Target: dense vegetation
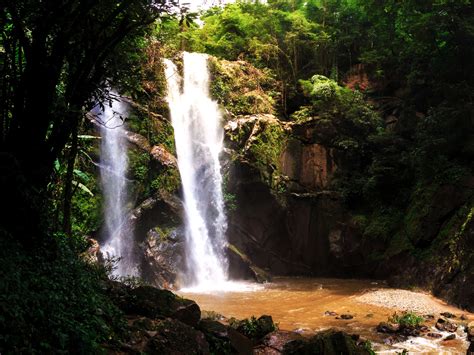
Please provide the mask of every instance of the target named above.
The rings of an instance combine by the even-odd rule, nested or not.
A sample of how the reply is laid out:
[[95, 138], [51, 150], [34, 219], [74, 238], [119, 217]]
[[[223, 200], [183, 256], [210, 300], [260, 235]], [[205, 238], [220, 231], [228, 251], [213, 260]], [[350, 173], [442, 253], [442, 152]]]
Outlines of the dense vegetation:
[[22, 353], [53, 353], [71, 350], [80, 353], [93, 353], [100, 343], [112, 341], [115, 333], [122, 325], [122, 315], [105, 296], [102, 283], [106, 276], [106, 271], [91, 265], [79, 255], [88, 248], [83, 235], [97, 229], [100, 222], [100, 199], [94, 176], [94, 137], [89, 136], [90, 125], [85, 118], [86, 113], [101, 102], [106, 103], [110, 86], [132, 95], [139, 91], [139, 83], [146, 74], [145, 55], [155, 23], [171, 9], [174, 1], [46, 1], [26, 0], [22, 1], [2, 1], [0, 8], [0, 81], [1, 90], [0, 135], [0, 156], [2, 211], [0, 218], [1, 258], [1, 282], [0, 351]]
[[[426, 210], [419, 205], [427, 205], [440, 186], [461, 183], [472, 174], [474, 153], [473, 97], [474, 35], [474, 10], [471, 1], [385, 1], [331, 0], [291, 1], [269, 0], [265, 4], [258, 2], [242, 2], [210, 10], [203, 15], [204, 26], [180, 28], [174, 48], [202, 51], [230, 60], [244, 59], [261, 68], [270, 68], [281, 85], [277, 108], [281, 117], [292, 122], [303, 122], [315, 119], [323, 142], [339, 151], [339, 165], [346, 168], [337, 171], [333, 187], [341, 193], [367, 237], [388, 242], [397, 238], [397, 250], [416, 247], [420, 236], [410, 230], [392, 237], [404, 225], [415, 225]], [[468, 205], [461, 218], [467, 218], [470, 210]]]
[[[196, 15], [183, 9], [170, 18], [159, 17], [169, 12], [174, 1], [63, 0], [58, 2], [30, 0], [0, 1], [0, 11], [0, 194], [4, 207], [0, 216], [1, 258], [0, 299], [0, 352], [10, 349], [17, 352], [49, 352], [73, 350], [86, 353], [115, 338], [123, 325], [119, 311], [105, 298], [101, 284], [106, 272], [82, 260], [79, 255], [87, 248], [83, 236], [100, 228], [100, 193], [95, 180], [95, 141], [85, 114], [100, 102], [107, 102], [110, 88], [116, 88], [160, 116], [167, 111], [162, 99], [164, 83], [159, 58], [184, 50], [205, 52], [229, 61], [244, 60], [261, 70], [249, 73], [257, 78], [250, 94], [243, 98], [231, 93], [240, 84], [232, 82], [232, 71], [220, 76], [213, 88], [215, 98], [231, 103], [234, 113], [253, 113], [251, 109], [279, 115], [283, 121], [301, 123], [315, 120], [326, 144], [338, 151], [346, 169], [339, 169], [331, 187], [340, 193], [367, 237], [387, 241], [396, 239], [396, 250], [424, 245], [417, 219], [441, 185], [455, 184], [472, 175], [474, 156], [474, 7], [470, 0], [388, 1], [364, 0], [293, 0], [243, 1], [206, 11], [200, 16], [203, 26], [196, 24]], [[135, 150], [130, 155], [137, 200], [161, 189], [172, 192], [178, 189], [177, 170], [149, 174], [150, 156]], [[173, 151], [174, 147], [170, 126], [165, 122], [153, 128], [145, 113], [137, 109], [129, 123], [133, 130]], [[274, 166], [281, 143], [279, 127], [266, 133], [273, 151], [260, 141], [252, 149], [262, 166]], [[465, 227], [472, 219], [472, 206], [467, 204], [453, 222]], [[398, 232], [403, 225], [414, 238], [408, 243]], [[272, 88], [261, 102], [259, 92]], [[464, 229], [454, 236], [461, 240]]]

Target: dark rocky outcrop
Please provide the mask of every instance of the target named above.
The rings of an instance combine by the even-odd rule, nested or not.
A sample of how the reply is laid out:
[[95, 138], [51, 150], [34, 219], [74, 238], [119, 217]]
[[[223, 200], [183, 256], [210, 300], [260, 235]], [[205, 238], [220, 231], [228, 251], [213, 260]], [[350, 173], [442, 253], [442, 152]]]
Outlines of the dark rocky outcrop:
[[142, 316], [153, 319], [160, 319], [168, 317], [174, 318], [192, 326], [196, 326], [199, 321], [201, 314], [199, 306], [193, 301], [178, 297], [170, 291], [159, 289], [149, 286], [140, 286], [136, 288], [131, 288], [119, 282], [109, 281], [107, 284], [107, 292], [114, 303], [123, 311], [127, 314], [132, 314], [138, 316]]
[[144, 350], [146, 353], [155, 354], [210, 354], [208, 341], [207, 342], [203, 333], [175, 319], [165, 319], [158, 322], [154, 328], [156, 333], [154, 336], [149, 339]]
[[352, 336], [340, 331], [332, 330], [327, 330], [317, 334], [313, 337], [301, 348], [292, 352], [287, 352], [290, 354], [325, 354], [329, 355], [344, 354], [370, 354], [369, 349], [368, 351], [364, 342], [358, 343], [359, 337], [357, 336]]
[[391, 270], [387, 270], [382, 273], [391, 275], [389, 279], [392, 286], [404, 286], [416, 284], [432, 291], [434, 295], [442, 298], [462, 308], [474, 311], [474, 290], [471, 285], [474, 284], [474, 221], [473, 217], [474, 179], [469, 178], [455, 185], [447, 185], [436, 188], [427, 201], [421, 200], [427, 204], [421, 209], [415, 205], [409, 212], [413, 216], [408, 222], [411, 237], [408, 243], [413, 243], [414, 247], [424, 250], [424, 258], [418, 258], [406, 252], [394, 256], [390, 261]]
[[[356, 228], [351, 224], [349, 215], [343, 206], [338, 195], [326, 189], [336, 168], [332, 150], [312, 140], [311, 134], [304, 130], [308, 137], [293, 136], [294, 132], [292, 126], [281, 122], [271, 115], [254, 115], [246, 117], [238, 117], [227, 124], [228, 146], [235, 150], [229, 153], [233, 158], [233, 162], [228, 168], [229, 180], [228, 191], [236, 196], [236, 210], [230, 213], [228, 234], [231, 243], [248, 256], [253, 263], [260, 267], [281, 275], [302, 274], [351, 275], [354, 270], [359, 272], [364, 263], [360, 243], [361, 237]], [[276, 148], [276, 141], [286, 141], [277, 150], [270, 153], [273, 160], [267, 162], [268, 158], [260, 155], [263, 150]], [[263, 138], [265, 130], [270, 130], [271, 134]]]
[[205, 335], [211, 347], [211, 352], [216, 353], [229, 353], [248, 354], [252, 354], [253, 345], [252, 341], [231, 327], [215, 320], [206, 319], [202, 319], [199, 324], [199, 328]]
[[[237, 207], [229, 216], [229, 240], [256, 265], [277, 275], [309, 275], [389, 278], [392, 285], [400, 287], [418, 285], [463, 308], [474, 310], [474, 292], [470, 285], [474, 283], [474, 230], [472, 204], [474, 193], [474, 179], [469, 177], [452, 184], [428, 186], [421, 190], [421, 196], [415, 194], [402, 221], [397, 224], [388, 239], [367, 237], [366, 226], [355, 218], [339, 194], [332, 190], [333, 179], [338, 170], [348, 170], [354, 163], [331, 145], [331, 138], [337, 134], [335, 125], [321, 126], [317, 119], [298, 122], [282, 122], [271, 114], [240, 116], [230, 120], [226, 126], [228, 152], [231, 162], [227, 167], [228, 181], [227, 191], [234, 195]], [[370, 221], [374, 216], [363, 216]]]
[[458, 327], [457, 325], [445, 319], [441, 318], [439, 318], [435, 325], [436, 329], [440, 330], [441, 331], [451, 332], [452, 333], [456, 331]]
[[358, 337], [335, 331], [325, 331], [307, 339], [297, 333], [277, 330], [271, 316], [265, 316], [238, 321], [206, 319], [201, 319], [200, 307], [193, 301], [181, 298], [169, 291], [148, 286], [130, 287], [122, 283], [108, 280], [103, 282], [106, 292], [114, 304], [124, 312], [127, 319], [127, 324], [120, 337], [110, 344], [102, 344], [109, 354], [138, 354], [142, 353], [157, 354], [318, 354], [365, 354], [364, 345], [357, 343]]
[[253, 280], [259, 283], [267, 282], [271, 281], [271, 275], [267, 272], [260, 268], [254, 265], [250, 259], [233, 245], [228, 243], [226, 247], [227, 256], [229, 265], [229, 277], [232, 279], [242, 279]]

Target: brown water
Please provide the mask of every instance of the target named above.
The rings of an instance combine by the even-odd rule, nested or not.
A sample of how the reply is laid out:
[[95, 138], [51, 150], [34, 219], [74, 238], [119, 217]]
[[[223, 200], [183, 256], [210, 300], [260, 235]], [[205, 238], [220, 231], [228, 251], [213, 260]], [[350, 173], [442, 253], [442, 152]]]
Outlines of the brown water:
[[[265, 284], [251, 291], [241, 292], [222, 292], [202, 293], [189, 291], [180, 293], [185, 297], [195, 300], [203, 310], [212, 310], [225, 316], [239, 319], [266, 314], [271, 315], [281, 330], [296, 330], [304, 334], [310, 334], [316, 331], [331, 328], [337, 328], [352, 333], [360, 334], [364, 338], [371, 340], [374, 344], [375, 349], [382, 352], [393, 350], [394, 346], [385, 345], [384, 340], [388, 335], [378, 334], [375, 330], [376, 326], [393, 314], [396, 309], [370, 305], [360, 302], [356, 298], [368, 291], [378, 288], [385, 288], [384, 283], [362, 280], [320, 279], [298, 278], [277, 278], [274, 282]], [[467, 348], [467, 341], [460, 339], [450, 341], [430, 340], [423, 338], [414, 338], [410, 341], [395, 345], [400, 351], [401, 347], [411, 349], [412, 351], [437, 354], [444, 353], [465, 353]], [[465, 314], [472, 320], [474, 315], [463, 312], [436, 299], [432, 298], [438, 307], [458, 315]], [[352, 315], [354, 319], [348, 320], [337, 319], [333, 316], [325, 315], [326, 311]], [[465, 335], [460, 330], [457, 337]]]

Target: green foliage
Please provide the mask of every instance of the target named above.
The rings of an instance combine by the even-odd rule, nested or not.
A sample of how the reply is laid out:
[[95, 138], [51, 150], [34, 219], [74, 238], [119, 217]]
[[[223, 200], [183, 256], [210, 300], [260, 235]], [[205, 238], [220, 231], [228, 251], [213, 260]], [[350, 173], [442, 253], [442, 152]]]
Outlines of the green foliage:
[[177, 192], [180, 186], [181, 182], [179, 172], [176, 168], [166, 168], [160, 173], [158, 175], [151, 183], [151, 187], [152, 191], [158, 191], [163, 190], [168, 192], [173, 193]]
[[226, 192], [223, 196], [226, 208], [229, 212], [232, 212], [237, 210], [237, 199], [236, 195], [232, 193]]
[[[76, 158], [73, 172], [71, 210], [72, 232], [76, 235], [85, 235], [90, 233], [99, 229], [101, 221], [101, 210], [102, 196], [100, 192], [97, 169], [91, 156], [96, 154], [98, 137], [90, 135], [80, 135], [78, 142], [78, 154]], [[50, 183], [49, 190], [51, 209], [48, 214], [49, 230], [54, 232], [58, 228], [63, 217], [63, 210], [64, 186], [66, 183], [66, 174], [67, 166], [65, 162], [66, 158], [62, 156], [55, 161], [54, 168], [54, 183]]]
[[340, 67], [347, 71], [359, 52], [358, 43], [362, 38], [363, 17], [359, 8], [352, 5], [353, 1], [330, 0], [323, 3], [314, 0], [305, 2], [299, 1], [288, 3], [270, 0], [266, 5], [259, 2], [239, 2], [227, 5], [224, 9], [213, 8], [203, 15], [204, 26], [195, 28], [187, 34], [189, 50], [202, 51], [228, 60], [244, 59], [259, 67], [267, 67], [273, 70], [283, 84], [281, 89], [283, 93], [281, 105], [283, 112], [293, 111], [295, 106], [291, 101], [299, 101], [296, 90], [298, 80], [306, 78], [312, 73], [317, 72], [337, 79]]
[[255, 316], [252, 316], [243, 320], [237, 320], [232, 317], [229, 321], [229, 325], [243, 334], [248, 337], [255, 340], [261, 338], [265, 335], [269, 333], [278, 329], [278, 327], [272, 320], [270, 323], [271, 318], [267, 316], [263, 316], [257, 319]]
[[364, 231], [364, 237], [375, 240], [389, 241], [398, 230], [403, 219], [403, 215], [402, 211], [395, 209], [387, 209], [385, 210], [381, 209], [376, 211], [371, 215], [369, 219], [369, 223], [365, 226]]
[[128, 154], [129, 162], [129, 171], [131, 176], [134, 181], [133, 185], [135, 189], [137, 195], [140, 196], [140, 199], [149, 194], [151, 185], [149, 184], [150, 176], [152, 172], [150, 168], [151, 160], [149, 153], [136, 150], [129, 150]]
[[280, 157], [286, 145], [287, 137], [284, 130], [279, 123], [270, 121], [266, 122], [261, 122], [261, 131], [254, 139], [249, 149], [253, 162], [262, 174], [264, 179], [270, 186], [275, 187], [279, 184]]
[[163, 227], [157, 226], [153, 228], [155, 229], [154, 230], [158, 235], [161, 241], [162, 242], [166, 242], [174, 233], [176, 229], [173, 227]]
[[358, 92], [354, 92], [346, 88], [339, 85], [334, 81], [322, 75], [314, 75], [309, 81], [301, 80], [300, 83], [302, 87], [304, 95], [309, 98], [311, 105], [303, 107], [301, 111], [297, 111], [294, 115], [300, 121], [308, 120], [312, 117], [317, 117], [316, 123], [322, 129], [326, 129], [321, 136], [321, 141], [326, 141], [332, 146], [339, 149], [347, 151], [355, 150], [363, 154], [364, 145], [367, 145], [371, 136], [379, 132], [381, 128], [381, 121], [379, 115], [364, 100], [363, 96]]
[[224, 60], [219, 60], [211, 57], [209, 61], [209, 65], [212, 78], [210, 90], [211, 96], [215, 99], [229, 111], [235, 115], [239, 115], [263, 113], [275, 113], [276, 105], [275, 101], [279, 98], [278, 85], [272, 72], [267, 69], [258, 69], [245, 61], [231, 62]]
[[95, 353], [103, 342], [112, 342], [122, 331], [125, 325], [121, 314], [104, 294], [103, 283], [107, 276], [103, 267], [92, 265], [77, 256], [87, 248], [87, 243], [82, 239], [72, 239], [58, 234], [46, 244], [32, 251], [27, 251], [9, 236], [2, 235], [0, 253], [0, 271], [1, 275], [0, 290], [0, 349], [2, 353], [67, 353], [71, 351], [79, 353]]
[[423, 324], [424, 320], [424, 318], [412, 312], [402, 312], [401, 314], [395, 313], [388, 319], [389, 322], [398, 324], [403, 327], [417, 327]]
[[370, 340], [366, 340], [362, 342], [362, 348], [370, 355], [374, 355], [376, 354], [373, 348], [372, 343]]
[[250, 318], [245, 319], [240, 322], [239, 326], [242, 330], [244, 335], [248, 336], [250, 338], [254, 338], [258, 337], [259, 333], [259, 325], [256, 317], [255, 316], [251, 316]]

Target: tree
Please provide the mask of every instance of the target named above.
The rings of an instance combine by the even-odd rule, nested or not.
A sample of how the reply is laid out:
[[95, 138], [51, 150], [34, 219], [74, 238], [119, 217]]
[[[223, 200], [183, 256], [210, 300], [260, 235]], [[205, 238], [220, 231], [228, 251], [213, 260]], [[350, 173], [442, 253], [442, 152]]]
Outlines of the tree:
[[152, 23], [162, 14], [167, 13], [174, 4], [174, 0], [65, 0], [51, 1], [29, 0], [0, 0], [0, 76], [2, 92], [0, 118], [0, 158], [2, 199], [9, 211], [1, 216], [1, 224], [5, 230], [28, 241], [34, 238], [40, 223], [40, 211], [44, 206], [47, 188], [53, 172], [54, 163], [83, 118], [84, 113], [103, 100], [110, 86], [119, 86], [125, 81], [121, 78], [128, 69], [133, 58], [133, 51]]

